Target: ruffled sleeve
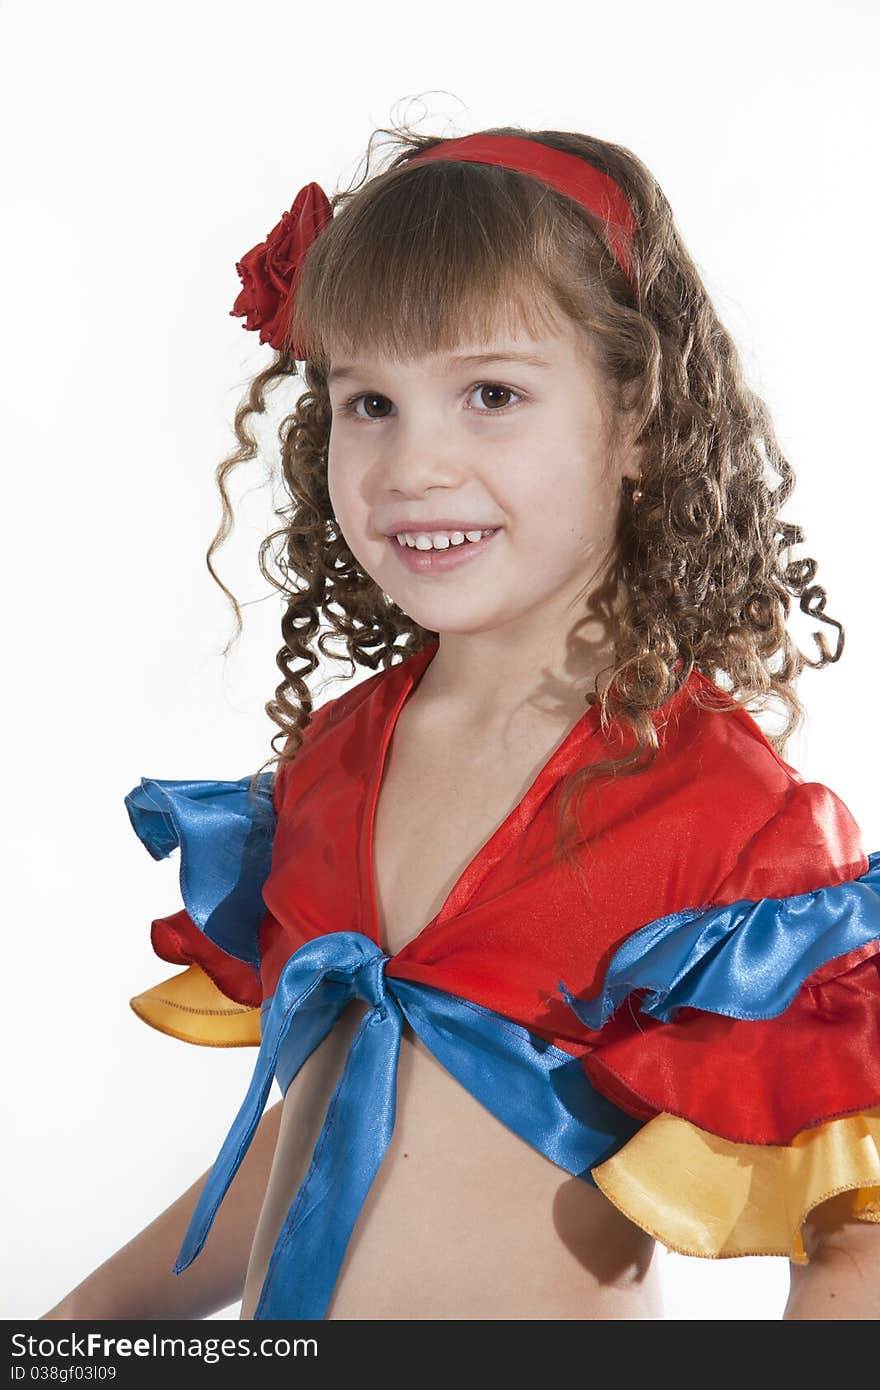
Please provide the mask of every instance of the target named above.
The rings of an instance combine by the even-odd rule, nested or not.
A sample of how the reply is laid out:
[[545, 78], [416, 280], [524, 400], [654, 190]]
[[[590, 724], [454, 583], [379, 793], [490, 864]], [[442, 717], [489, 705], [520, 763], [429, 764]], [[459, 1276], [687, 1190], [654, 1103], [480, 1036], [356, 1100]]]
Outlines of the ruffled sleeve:
[[810, 1211], [831, 1196], [847, 1193], [852, 1218], [880, 1222], [880, 852], [865, 856], [857, 825], [841, 800], [821, 784], [797, 782], [779, 811], [754, 835], [709, 901], [649, 922], [623, 941], [609, 962], [600, 994], [578, 999], [560, 982], [562, 996], [596, 1038], [582, 1061], [592, 1085], [626, 1113], [644, 1122], [633, 1137], [590, 1173], [596, 1184], [629, 1218], [679, 1253], [701, 1256], [786, 1255], [797, 1263], [807, 1263], [801, 1228]]
[[259, 931], [267, 911], [261, 893], [270, 870], [276, 822], [276, 780], [273, 772], [262, 773], [252, 794], [249, 776], [236, 781], [191, 781], [144, 778], [123, 799], [134, 831], [156, 861], [180, 849], [180, 890], [184, 908], [151, 922], [151, 942], [157, 957], [186, 968], [130, 999], [131, 1008], [148, 1025], [187, 1042], [212, 1046], [259, 1046], [261, 999]]

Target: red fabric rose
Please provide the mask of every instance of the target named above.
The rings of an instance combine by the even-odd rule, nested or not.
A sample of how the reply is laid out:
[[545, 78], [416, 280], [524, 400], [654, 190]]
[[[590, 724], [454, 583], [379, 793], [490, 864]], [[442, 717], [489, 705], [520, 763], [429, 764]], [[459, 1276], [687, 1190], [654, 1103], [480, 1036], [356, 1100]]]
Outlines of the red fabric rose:
[[333, 217], [329, 200], [319, 184], [312, 182], [299, 191], [289, 212], [285, 213], [263, 242], [252, 248], [236, 265], [243, 286], [230, 312], [231, 316], [245, 317], [244, 329], [249, 330], [259, 329], [260, 343], [268, 343], [277, 350], [288, 348], [297, 360], [303, 360], [308, 353], [304, 344], [293, 344], [287, 341], [292, 306], [305, 255], [311, 244]]

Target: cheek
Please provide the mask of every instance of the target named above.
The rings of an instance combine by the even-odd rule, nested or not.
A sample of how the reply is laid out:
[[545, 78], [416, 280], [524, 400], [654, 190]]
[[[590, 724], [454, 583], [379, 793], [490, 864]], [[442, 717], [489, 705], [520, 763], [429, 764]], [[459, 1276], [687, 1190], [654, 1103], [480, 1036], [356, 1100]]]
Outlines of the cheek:
[[350, 467], [346, 468], [344, 460], [328, 451], [327, 478], [328, 492], [334, 514], [344, 528], [347, 522], [350, 526], [356, 518], [359, 510], [357, 489], [353, 485], [356, 475]]
[[530, 530], [538, 528], [567, 532], [582, 530], [596, 510], [599, 498], [584, 465], [578, 460], [557, 460], [546, 454], [531, 458], [526, 468], [514, 472], [507, 481], [504, 499], [520, 525]]
[[327, 486], [332, 512], [344, 541], [360, 565], [370, 573], [374, 569], [385, 542], [375, 537], [370, 520], [370, 510], [364, 497], [359, 471], [340, 455], [334, 457], [328, 453], [327, 474]]
[[585, 549], [605, 544], [616, 523], [617, 504], [612, 485], [603, 475], [601, 466], [590, 460], [578, 459], [560, 466], [548, 461], [543, 472], [535, 475], [539, 485], [518, 488], [513, 510], [517, 535], [538, 553], [546, 553], [552, 566], [554, 551], [556, 563], [563, 566], [570, 562], [572, 554], [581, 555]]

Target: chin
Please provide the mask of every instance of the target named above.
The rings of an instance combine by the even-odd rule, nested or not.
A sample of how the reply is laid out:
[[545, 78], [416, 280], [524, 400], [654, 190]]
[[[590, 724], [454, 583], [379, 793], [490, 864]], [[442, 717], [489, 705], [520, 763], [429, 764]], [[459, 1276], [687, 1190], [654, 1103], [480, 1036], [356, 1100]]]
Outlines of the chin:
[[504, 626], [506, 619], [499, 613], [478, 609], [475, 602], [469, 605], [466, 601], [454, 604], [439, 599], [431, 603], [406, 602], [403, 596], [389, 594], [406, 615], [426, 630], [437, 632], [439, 636], [476, 636], [487, 633]]

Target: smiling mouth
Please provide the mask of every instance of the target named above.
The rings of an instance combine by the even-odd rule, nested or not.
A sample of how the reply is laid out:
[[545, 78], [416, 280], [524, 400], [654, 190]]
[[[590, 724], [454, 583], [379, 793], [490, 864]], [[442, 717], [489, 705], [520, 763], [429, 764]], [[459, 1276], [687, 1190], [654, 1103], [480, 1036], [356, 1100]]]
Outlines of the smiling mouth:
[[419, 551], [423, 553], [435, 551], [442, 552], [455, 548], [476, 544], [499, 529], [495, 528], [456, 530], [445, 532], [400, 532], [390, 537], [398, 546]]
[[[476, 539], [465, 539], [465, 533], [452, 533], [463, 537], [460, 541], [454, 544], [450, 535], [448, 546], [436, 546], [432, 543], [420, 545], [407, 543], [408, 537], [401, 543], [396, 534], [387, 538], [400, 563], [412, 573], [424, 576], [441, 574], [448, 570], [461, 567], [476, 561], [490, 548], [502, 529], [500, 527], [472, 533]], [[410, 533], [414, 540], [422, 539], [422, 533]], [[430, 542], [430, 537], [425, 535], [424, 540]]]

